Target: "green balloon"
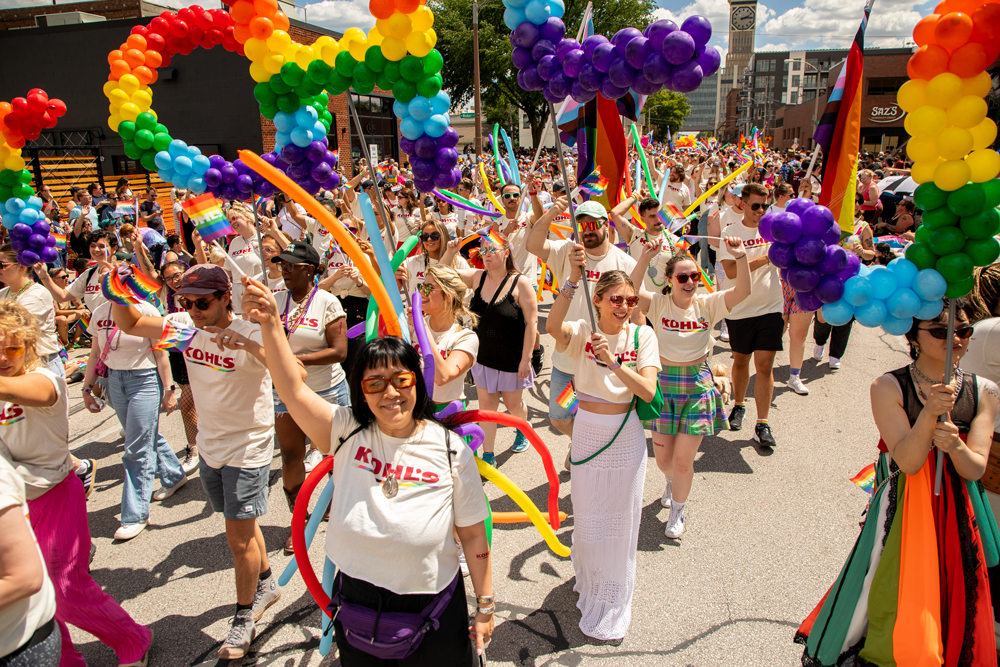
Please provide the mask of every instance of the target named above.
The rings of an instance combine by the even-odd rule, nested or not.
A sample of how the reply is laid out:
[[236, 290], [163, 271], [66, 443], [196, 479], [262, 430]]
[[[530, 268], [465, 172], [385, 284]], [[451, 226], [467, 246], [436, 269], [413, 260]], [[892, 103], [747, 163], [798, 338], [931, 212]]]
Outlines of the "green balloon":
[[366, 63], [360, 62], [356, 65], [353, 75], [355, 90], [358, 86], [367, 87], [369, 84], [374, 86], [376, 77], [375, 73], [367, 67]]
[[157, 123], [154, 129], [152, 130], [154, 135], [162, 133], [169, 134], [169, 131], [167, 127], [161, 123]]
[[934, 229], [951, 226], [956, 226], [959, 222], [959, 216], [955, 214], [946, 206], [941, 207], [924, 212], [922, 218], [922, 225]]
[[155, 159], [155, 151], [147, 151], [141, 156], [140, 161], [144, 168], [150, 171], [157, 171], [158, 169], [155, 164], [154, 157]]
[[914, 241], [920, 243], [925, 243], [929, 242], [931, 232], [933, 231], [930, 227], [923, 223], [916, 231], [914, 234]]
[[35, 194], [33, 190], [30, 185], [24, 184], [20, 184], [12, 188], [13, 197], [14, 196], [20, 199], [27, 199]]
[[959, 252], [964, 246], [966, 242], [966, 235], [957, 227], [943, 227], [932, 231], [929, 241], [929, 245], [932, 251], [939, 257]]
[[323, 90], [324, 84], [322, 83], [318, 83], [311, 78], [307, 77], [296, 87], [295, 91], [300, 98], [302, 98], [302, 102], [304, 105], [306, 99], [313, 98], [319, 92]]
[[385, 77], [384, 73], [380, 73], [376, 79], [376, 86], [380, 89], [386, 91], [391, 91], [393, 86], [392, 82], [391, 82]]
[[355, 80], [353, 84], [353, 88], [356, 93], [366, 95], [364, 94], [369, 94], [373, 91], [375, 86], [374, 81], [369, 82], [371, 83], [363, 82], [365, 83]]
[[367, 50], [365, 56], [365, 63], [372, 72], [381, 73], [388, 61], [383, 54], [380, 46], [370, 46]]
[[25, 169], [23, 169], [16, 172], [17, 179], [19, 183], [24, 184], [30, 184], [33, 179], [32, 173]]
[[913, 198], [916, 205], [924, 211], [932, 210], [946, 205], [948, 193], [940, 189], [932, 182], [927, 182], [919, 185], [914, 192]]
[[139, 147], [132, 141], [126, 141], [124, 144], [124, 151], [127, 156], [131, 159], [140, 159], [143, 153], [143, 149]]
[[947, 200], [947, 208], [956, 215], [960, 216], [967, 216], [981, 210], [985, 199], [985, 194], [980, 183], [969, 183], [964, 186], [950, 193]]
[[970, 257], [962, 252], [957, 252], [938, 258], [934, 268], [950, 283], [958, 282], [971, 277], [973, 269], [973, 263]]
[[905, 257], [914, 264], [921, 270], [935, 267], [937, 258], [926, 242], [914, 242], [908, 246], [905, 252]]
[[992, 179], [981, 184], [985, 195], [985, 206], [989, 208], [995, 208], [1000, 205], [1000, 180], [996, 179]]
[[137, 129], [154, 130], [157, 124], [156, 118], [152, 113], [144, 112], [139, 114], [135, 122]]
[[422, 59], [423, 63], [423, 68], [425, 75], [433, 75], [439, 73], [443, 66], [443, 56], [437, 49], [433, 49]]
[[400, 71], [402, 78], [413, 83], [420, 81], [424, 76], [423, 65], [420, 59], [412, 55], [406, 55], [400, 62]]
[[134, 137], [136, 130], [135, 122], [126, 120], [123, 120], [118, 127], [117, 132], [124, 141], [129, 141]]
[[350, 87], [352, 80], [350, 76], [346, 77], [336, 70], [332, 70], [327, 82], [327, 88], [338, 95], [343, 93], [346, 89]]
[[277, 97], [277, 95], [270, 86], [268, 82], [262, 82], [256, 84], [254, 88], [254, 95], [259, 104], [274, 104]]
[[305, 72], [294, 62], [285, 62], [282, 66], [279, 73], [282, 79], [290, 86], [295, 87], [299, 85], [305, 77]]
[[153, 147], [157, 152], [167, 150], [173, 138], [167, 132], [159, 132], [154, 134]]
[[[397, 61], [390, 61], [386, 63], [382, 73], [386, 76], [386, 80], [393, 84], [401, 78], [400, 67], [400, 63]], [[383, 88], [383, 90], [391, 90], [391, 84], [389, 88]]]
[[392, 88], [392, 92], [395, 99], [405, 104], [410, 102], [416, 96], [416, 87], [412, 82], [402, 79], [397, 81]]
[[280, 74], [273, 74], [268, 83], [269, 86], [275, 94], [277, 96], [289, 93], [293, 90], [293, 87], [284, 81]]
[[1000, 232], [1000, 213], [994, 208], [989, 208], [969, 217], [963, 217], [960, 222], [960, 227], [969, 239], [983, 239], [991, 237]]
[[309, 64], [307, 71], [309, 78], [320, 84], [325, 84], [332, 69], [330, 66], [321, 59], [317, 58]]
[[19, 183], [17, 173], [10, 170], [0, 170], [0, 185], [8, 187], [13, 187]]
[[946, 297], [951, 299], [958, 298], [965, 296], [971, 291], [974, 285], [974, 280], [972, 276], [970, 276], [963, 280], [955, 282], [949, 282], [945, 294]]
[[351, 56], [349, 52], [345, 50], [340, 52], [335, 58], [336, 71], [346, 78], [351, 78], [358, 62]]
[[137, 131], [133, 139], [133, 140], [136, 145], [144, 150], [148, 150], [153, 146], [154, 136], [152, 132], [146, 129], [142, 129]]
[[9, 186], [5, 185], [0, 185], [0, 201], [5, 201], [13, 196], [12, 190]]
[[259, 110], [262, 116], [272, 121], [275, 116], [280, 110], [276, 104], [262, 104], [259, 106]]
[[291, 92], [280, 96], [277, 99], [277, 106], [279, 110], [288, 113], [293, 113], [301, 106], [299, 97], [295, 93]]
[[428, 98], [432, 98], [438, 94], [443, 85], [443, 80], [440, 74], [435, 74], [425, 78], [417, 83], [417, 93]]
[[993, 263], [1000, 255], [1000, 243], [994, 237], [983, 239], [969, 239], [963, 248], [963, 252], [969, 256], [975, 266], [987, 266]]

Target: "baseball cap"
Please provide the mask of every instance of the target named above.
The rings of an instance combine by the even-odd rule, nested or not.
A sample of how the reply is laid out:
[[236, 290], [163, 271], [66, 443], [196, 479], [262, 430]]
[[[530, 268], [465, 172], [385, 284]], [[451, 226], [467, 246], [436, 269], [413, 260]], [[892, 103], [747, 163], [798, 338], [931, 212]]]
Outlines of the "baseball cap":
[[742, 184], [738, 184], [729, 186], [729, 191], [733, 196], [740, 197], [742, 196], [742, 192], [744, 185]]
[[561, 180], [557, 180], [552, 183], [552, 192], [561, 192], [565, 191], [565, 185]]
[[293, 264], [304, 263], [319, 267], [320, 259], [318, 252], [312, 245], [302, 242], [292, 242], [286, 247], [282, 253], [272, 258], [270, 262], [275, 263], [283, 261]]
[[227, 273], [219, 266], [208, 264], [199, 264], [188, 269], [183, 275], [181, 281], [181, 287], [174, 293], [178, 295], [190, 294], [195, 295], [205, 295], [220, 291], [229, 291], [232, 287]]
[[576, 215], [584, 215], [592, 217], [596, 219], [607, 219], [608, 214], [605, 208], [599, 203], [595, 201], [588, 201], [575, 208]]

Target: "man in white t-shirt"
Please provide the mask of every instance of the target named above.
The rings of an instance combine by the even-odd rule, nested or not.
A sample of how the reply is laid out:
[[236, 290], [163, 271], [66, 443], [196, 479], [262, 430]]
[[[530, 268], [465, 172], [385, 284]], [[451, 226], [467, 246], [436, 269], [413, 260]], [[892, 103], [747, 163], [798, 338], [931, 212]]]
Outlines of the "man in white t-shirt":
[[[620, 238], [628, 247], [628, 253], [634, 260], [638, 261], [646, 245], [652, 243], [660, 245], [660, 252], [650, 263], [650, 267], [643, 279], [643, 288], [652, 293], [661, 293], [667, 281], [665, 274], [665, 265], [673, 255], [665, 233], [663, 221], [659, 216], [660, 204], [654, 198], [641, 199], [637, 194], [625, 199], [608, 213]], [[628, 214], [629, 209], [636, 204], [645, 229], [641, 229], [633, 225]]]
[[[481, 226], [480, 221], [480, 217], [473, 213], [462, 209], [456, 209], [456, 213], [458, 220], [458, 237], [461, 238], [471, 232], [477, 230]], [[474, 185], [472, 180], [464, 177], [455, 190], [456, 194], [467, 199], [477, 206], [483, 206], [480, 200], [473, 197], [473, 191]]]
[[107, 300], [104, 296], [101, 287], [104, 275], [114, 267], [116, 262], [112, 253], [112, 242], [113, 232], [109, 230], [102, 230], [88, 234], [88, 241], [91, 258], [98, 263], [87, 269], [66, 289], [55, 284], [45, 269], [44, 265], [36, 265], [35, 272], [42, 283], [50, 292], [56, 301], [61, 303], [70, 302], [75, 299], [82, 300], [87, 308], [92, 313]]
[[501, 203], [504, 207], [504, 215], [493, 221], [493, 225], [497, 228], [500, 233], [508, 239], [511, 249], [511, 255], [518, 270], [534, 285], [537, 281], [537, 257], [529, 251], [526, 245], [533, 222], [527, 212], [518, 212], [521, 200], [521, 187], [513, 183], [509, 183], [502, 188], [501, 197]]
[[[160, 341], [168, 324], [185, 329], [193, 327], [199, 329], [184, 352], [194, 402], [200, 416], [198, 439], [201, 480], [214, 510], [224, 514], [227, 539], [234, 558], [238, 608], [228, 637], [219, 650], [219, 659], [233, 659], [245, 656], [256, 631], [254, 624], [282, 594], [269, 567], [265, 543], [256, 518], [267, 514], [268, 482], [273, 452], [274, 411], [271, 379], [258, 344], [261, 340], [259, 325], [233, 317], [231, 284], [225, 270], [213, 265], [199, 264], [185, 271], [175, 295], [184, 311], [164, 317], [141, 316], [134, 306], [113, 305], [113, 317], [124, 333]], [[247, 340], [246, 350], [222, 349], [222, 341], [232, 339]]]
[[[725, 233], [742, 239], [745, 243], [751, 276], [752, 291], [748, 298], [733, 308], [726, 320], [733, 354], [733, 378], [735, 406], [729, 416], [730, 430], [739, 431], [746, 413], [745, 404], [750, 376], [750, 362], [753, 357], [756, 372], [755, 391], [757, 418], [753, 439], [763, 446], [772, 447], [776, 444], [767, 420], [773, 393], [773, 365], [776, 352], [782, 350], [783, 322], [783, 296], [778, 270], [770, 261], [767, 254], [769, 245], [759, 234], [758, 225], [766, 210], [767, 190], [762, 184], [750, 183], [742, 187], [744, 214], [742, 222], [729, 226]], [[736, 279], [736, 261], [726, 245], [722, 243], [717, 254], [728, 279]]]
[[[591, 288], [579, 290], [571, 303], [565, 320], [569, 322], [589, 318], [585, 294], [593, 295], [593, 287], [604, 272], [617, 269], [630, 274], [636, 263], [634, 259], [611, 243], [609, 237], [608, 213], [602, 205], [593, 200], [576, 207], [576, 217], [585, 250], [586, 264], [586, 279]], [[576, 242], [572, 239], [552, 241], [547, 238], [550, 225], [553, 219], [568, 208], [568, 200], [560, 196], [533, 227], [527, 240], [527, 249], [548, 264], [560, 286], [571, 275], [569, 256]], [[552, 357], [553, 365], [549, 399], [550, 421], [555, 428], [566, 435], [572, 436], [573, 414], [558, 404], [557, 398], [573, 378], [573, 361], [566, 353], [554, 352]], [[633, 311], [633, 320], [642, 323], [640, 310]]]
[[682, 211], [686, 210], [690, 205], [692, 201], [691, 191], [686, 183], [687, 175], [683, 166], [679, 165], [675, 165], [670, 170], [668, 174], [668, 182], [664, 194], [664, 200], [673, 203]]
[[780, 183], [775, 187], [774, 194], [774, 202], [769, 208], [769, 212], [780, 213], [785, 212], [785, 208], [787, 204], [794, 196], [794, 192], [791, 185], [787, 183]]

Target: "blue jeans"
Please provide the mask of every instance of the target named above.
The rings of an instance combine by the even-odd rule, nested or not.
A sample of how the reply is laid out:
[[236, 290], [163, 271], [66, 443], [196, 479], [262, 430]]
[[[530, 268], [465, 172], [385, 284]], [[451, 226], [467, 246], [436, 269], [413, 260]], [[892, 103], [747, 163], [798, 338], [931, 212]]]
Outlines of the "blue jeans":
[[44, 364], [46, 369], [50, 371], [58, 377], [66, 378], [64, 365], [59, 353], [53, 353], [40, 358], [43, 364]]
[[172, 487], [179, 483], [185, 476], [178, 459], [166, 440], [158, 431], [159, 413], [162, 391], [157, 369], [125, 370], [109, 369], [108, 381], [111, 403], [125, 432], [123, 463], [125, 474], [122, 496], [121, 524], [126, 525], [145, 522], [149, 517], [149, 505], [153, 491], [154, 478], [158, 478], [164, 487]]
[[553, 366], [551, 373], [550, 385], [549, 408], [549, 412], [550, 420], [566, 420], [573, 419], [575, 413], [563, 408], [556, 400], [562, 392], [573, 380], [573, 375], [564, 372]]
[[[322, 398], [329, 403], [344, 407], [350, 407], [350, 390], [346, 379], [326, 390], [320, 392], [316, 392], [318, 396]], [[276, 391], [272, 392], [275, 415], [289, 414], [287, 408], [278, 395]]]

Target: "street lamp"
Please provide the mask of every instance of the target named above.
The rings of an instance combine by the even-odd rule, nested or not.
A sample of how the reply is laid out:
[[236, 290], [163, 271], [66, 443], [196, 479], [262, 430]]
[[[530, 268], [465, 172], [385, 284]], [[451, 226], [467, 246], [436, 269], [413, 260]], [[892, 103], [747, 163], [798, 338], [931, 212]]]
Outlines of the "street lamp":
[[814, 110], [812, 118], [812, 123], [814, 127], [816, 126], [818, 113], [819, 91], [819, 86], [820, 70], [814, 65], [805, 60], [785, 59], [784, 62], [802, 62], [805, 66], [813, 68], [817, 75]]
[[479, 22], [479, 12], [480, 2], [473, 0], [472, 16], [473, 32], [474, 99], [475, 131], [474, 147], [477, 155], [482, 154], [482, 126], [480, 72], [479, 51], [479, 38], [478, 34]]

